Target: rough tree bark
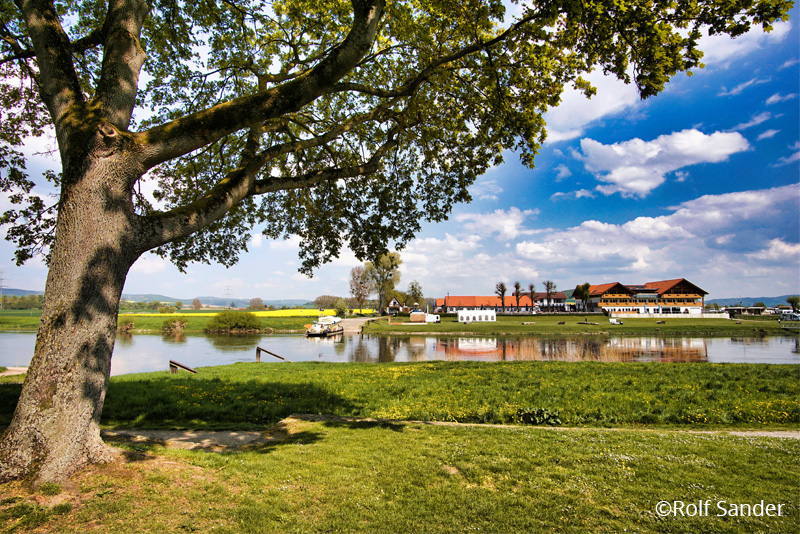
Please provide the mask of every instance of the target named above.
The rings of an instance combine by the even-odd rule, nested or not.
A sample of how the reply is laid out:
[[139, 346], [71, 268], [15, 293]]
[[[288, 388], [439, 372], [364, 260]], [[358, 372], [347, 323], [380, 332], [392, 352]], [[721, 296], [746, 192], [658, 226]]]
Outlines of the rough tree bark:
[[[354, 18], [349, 36], [307, 75], [276, 88], [213, 107], [141, 133], [127, 132], [135, 102], [139, 73], [145, 56], [138, 39], [148, 6], [140, 0], [110, 0], [102, 32], [104, 52], [103, 69], [94, 98], [86, 100], [72, 66], [69, 42], [51, 2], [26, 1], [19, 4], [30, 31], [40, 71], [39, 90], [55, 125], [63, 172], [57, 223], [35, 352], [12, 422], [0, 441], [0, 481], [28, 476], [36, 483], [62, 480], [88, 464], [113, 459], [114, 453], [100, 438], [99, 423], [108, 382], [121, 295], [128, 270], [143, 252], [191, 234], [222, 217], [245, 197], [288, 186], [255, 180], [269, 153], [255, 151], [262, 121], [296, 110], [313, 101], [354, 68], [373, 43], [384, 4], [383, 0], [353, 0]], [[148, 170], [165, 161], [186, 154], [231, 133], [251, 128], [251, 142], [243, 153], [240, 165], [203, 199], [174, 211], [145, 216], [134, 213], [133, 186]], [[294, 187], [361, 171], [359, 167], [300, 177], [287, 185]]]
[[65, 171], [65, 190], [62, 197], [35, 351], [14, 417], [0, 444], [0, 478], [12, 478], [35, 472], [38, 482], [57, 480], [89, 463], [112, 459], [114, 453], [100, 440], [99, 423], [110, 371], [111, 356], [115, 340], [119, 302], [128, 270], [142, 251], [135, 236], [133, 206], [125, 194], [129, 178], [119, 172], [127, 167], [124, 162], [125, 152], [111, 150], [117, 135], [107, 136], [102, 127], [96, 131], [80, 169]]

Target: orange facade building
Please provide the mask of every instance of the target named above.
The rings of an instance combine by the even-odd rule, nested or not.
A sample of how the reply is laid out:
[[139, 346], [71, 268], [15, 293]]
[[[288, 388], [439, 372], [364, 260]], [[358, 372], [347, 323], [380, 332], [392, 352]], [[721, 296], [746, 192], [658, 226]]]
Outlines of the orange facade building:
[[587, 304], [588, 310], [638, 314], [646, 313], [661, 314], [703, 314], [704, 298], [708, 293], [685, 279], [681, 279], [650, 282], [643, 285], [625, 285], [618, 282], [590, 286], [590, 298]]

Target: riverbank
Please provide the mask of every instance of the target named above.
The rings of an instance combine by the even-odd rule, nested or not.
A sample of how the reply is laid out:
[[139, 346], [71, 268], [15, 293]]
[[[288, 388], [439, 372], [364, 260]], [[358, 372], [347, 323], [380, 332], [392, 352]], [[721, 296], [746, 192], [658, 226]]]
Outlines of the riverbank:
[[[710, 429], [792, 429], [800, 425], [799, 365], [564, 362], [441, 362], [350, 364], [301, 362], [289, 363], [249, 363], [197, 368], [197, 375], [158, 372], [113, 376], [110, 381], [101, 423], [107, 427], [134, 428], [216, 430], [253, 430], [272, 424], [293, 413], [314, 413], [346, 417], [497, 424], [536, 423], [557, 426], [614, 426]], [[0, 382], [0, 425], [10, 422], [21, 385]]]
[[[407, 318], [381, 318], [364, 325], [363, 333], [387, 335], [463, 335], [467, 336], [532, 335], [562, 336], [567, 335], [608, 335], [689, 336], [701, 337], [730, 336], [755, 337], [787, 334], [777, 319], [754, 317], [733, 320], [723, 319], [679, 318], [654, 319], [624, 318], [621, 325], [613, 325], [605, 315], [530, 315], [498, 316], [496, 322], [461, 324], [455, 316], [443, 316], [440, 323], [410, 324]], [[178, 314], [119, 314], [118, 325], [132, 324], [127, 333], [136, 334], [162, 333], [164, 321], [178, 319], [186, 324], [182, 332], [189, 334], [202, 334], [213, 315], [206, 313], [187, 313]], [[259, 316], [263, 333], [304, 333], [313, 318], [309, 317], [275, 317]], [[35, 331], [39, 324], [38, 310], [34, 312], [0, 311], [0, 331]], [[356, 321], [367, 322], [368, 318], [357, 318]]]
[[657, 319], [632, 317], [620, 319], [622, 324], [614, 325], [603, 315], [571, 315], [498, 316], [496, 322], [476, 322], [465, 324], [458, 322], [456, 317], [441, 317], [441, 323], [410, 323], [400, 318], [370, 322], [364, 329], [364, 333], [391, 335], [471, 335], [475, 336], [500, 335], [523, 335], [572, 336], [577, 335], [686, 336], [703, 337], [726, 336], [757, 337], [787, 334], [776, 319], [728, 319], [674, 318]]

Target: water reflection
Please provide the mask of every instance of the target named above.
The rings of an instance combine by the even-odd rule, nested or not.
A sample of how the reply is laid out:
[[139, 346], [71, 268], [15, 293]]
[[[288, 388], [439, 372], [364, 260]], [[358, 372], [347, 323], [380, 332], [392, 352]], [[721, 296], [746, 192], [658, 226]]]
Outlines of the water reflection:
[[[384, 336], [353, 336], [341, 335], [330, 338], [306, 338], [300, 335], [212, 335], [208, 336], [120, 334], [117, 338], [111, 369], [113, 375], [139, 372], [167, 370], [170, 358], [190, 367], [197, 367], [256, 361], [256, 346], [293, 361], [357, 362], [361, 363], [420, 362], [435, 360], [460, 361], [517, 361], [679, 362], [800, 364], [800, 338], [794, 336], [754, 338], [706, 338], [614, 337], [587, 336], [572, 338], [536, 337], [515, 338], [511, 337], [483, 338], [466, 337]], [[0, 366], [27, 366], [33, 353], [35, 333], [0, 333]], [[281, 360], [263, 354], [261, 362], [277, 362]]]
[[458, 338], [437, 340], [436, 351], [445, 359], [451, 361], [467, 360], [486, 361], [590, 361], [615, 362], [648, 361], [679, 362], [701, 362], [708, 361], [707, 347], [704, 339], [678, 338], [599, 338], [594, 336], [581, 338]]

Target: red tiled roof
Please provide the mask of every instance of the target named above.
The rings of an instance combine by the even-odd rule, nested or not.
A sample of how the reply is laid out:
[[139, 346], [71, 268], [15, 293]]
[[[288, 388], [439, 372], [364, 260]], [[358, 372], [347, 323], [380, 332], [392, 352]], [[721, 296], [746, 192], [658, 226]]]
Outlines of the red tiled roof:
[[618, 282], [614, 282], [598, 285], [591, 285], [589, 291], [591, 296], [599, 296], [609, 292], [612, 288], [616, 288], [618, 286], [626, 293], [631, 293], [625, 286]]
[[[450, 296], [444, 299], [437, 299], [436, 306], [460, 307], [501, 307], [501, 301], [499, 296]], [[513, 295], [505, 295], [505, 307], [516, 306], [516, 297]], [[529, 295], [525, 294], [520, 297], [520, 306], [525, 306], [529, 307], [531, 303]]]
[[668, 280], [661, 281], [651, 282], [645, 283], [645, 287], [656, 289], [659, 295], [666, 293], [680, 283], [685, 282], [689, 285], [696, 289], [698, 293], [707, 294], [707, 292], [683, 278], [678, 279]]

